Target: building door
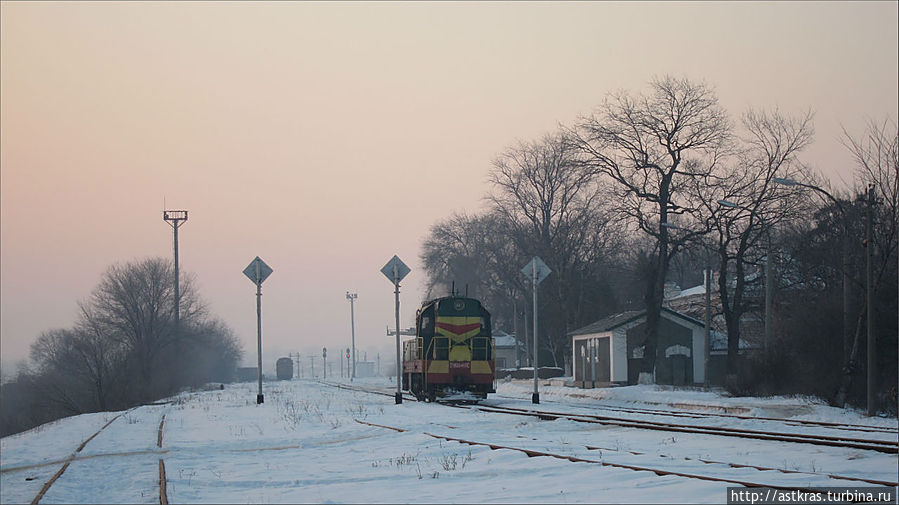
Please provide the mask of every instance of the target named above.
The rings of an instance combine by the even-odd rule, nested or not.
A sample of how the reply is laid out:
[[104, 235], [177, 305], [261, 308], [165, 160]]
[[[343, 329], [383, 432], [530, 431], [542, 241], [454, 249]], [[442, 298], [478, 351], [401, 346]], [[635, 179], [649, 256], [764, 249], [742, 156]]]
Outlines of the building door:
[[604, 337], [599, 339], [597, 373], [596, 381], [603, 383], [607, 383], [611, 382], [610, 342], [611, 337]]

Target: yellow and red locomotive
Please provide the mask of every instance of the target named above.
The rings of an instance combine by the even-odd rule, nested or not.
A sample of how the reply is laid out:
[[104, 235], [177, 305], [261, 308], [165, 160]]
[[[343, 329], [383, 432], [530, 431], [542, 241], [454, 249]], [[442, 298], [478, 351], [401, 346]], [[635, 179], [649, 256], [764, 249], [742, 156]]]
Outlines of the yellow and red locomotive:
[[490, 314], [477, 299], [458, 296], [449, 296], [425, 302], [416, 313], [416, 337], [403, 343], [403, 389], [413, 394], [420, 400], [441, 398], [463, 400], [476, 400], [486, 398], [487, 394], [495, 391], [495, 368], [494, 347], [491, 329]]

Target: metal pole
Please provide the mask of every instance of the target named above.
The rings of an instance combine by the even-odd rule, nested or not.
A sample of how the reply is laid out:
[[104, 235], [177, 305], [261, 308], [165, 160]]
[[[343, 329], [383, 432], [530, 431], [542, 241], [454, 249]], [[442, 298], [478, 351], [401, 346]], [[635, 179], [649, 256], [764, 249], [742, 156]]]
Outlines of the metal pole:
[[515, 353], [516, 361], [516, 368], [520, 368], [522, 360], [521, 359], [521, 353], [520, 338], [521, 336], [518, 329], [517, 319], [517, 315], [516, 300], [513, 293], [512, 298], [512, 307], [513, 331], [515, 335], [516, 355]]
[[591, 339], [591, 380], [592, 384], [591, 387], [595, 389], [596, 375], [596, 364], [598, 352], [598, 339]]
[[846, 216], [843, 214], [843, 226], [841, 242], [842, 293], [842, 326], [843, 346], [844, 356], [848, 356], [851, 351], [851, 341], [852, 337], [850, 334], [851, 323], [849, 314], [851, 281], [849, 275], [849, 270], [850, 266], [848, 250], [849, 246], [848, 229], [848, 223], [846, 223]]
[[351, 382], [356, 376], [356, 350], [355, 341], [354, 318], [354, 302], [357, 297], [357, 293], [353, 293], [350, 298], [351, 308], [351, 337], [352, 343], [351, 347], [352, 361], [352, 369]]
[[[264, 397], [262, 391], [262, 342], [261, 307], [261, 282], [257, 282], [257, 364], [258, 388], [257, 401], [257, 405], [264, 402]], [[256, 266], [256, 278], [259, 279], [259, 264], [257, 261]]]
[[393, 267], [395, 290], [395, 325], [396, 333], [396, 383], [395, 404], [402, 404], [401, 383], [401, 365], [402, 367], [400, 352], [400, 324], [399, 277], [397, 265], [395, 263]]
[[705, 317], [704, 338], [705, 342], [704, 363], [704, 386], [709, 388], [710, 382], [709, 372], [710, 354], [710, 336], [711, 314], [711, 291], [712, 275], [710, 255], [707, 249], [706, 254], [705, 287]]
[[870, 184], [868, 188], [868, 198], [866, 214], [865, 237], [866, 277], [867, 333], [867, 416], [874, 416], [876, 412], [875, 397], [876, 366], [875, 357], [875, 334], [873, 280], [873, 236], [872, 227], [873, 223], [874, 185]]
[[175, 278], [174, 283], [175, 311], [175, 324], [176, 332], [179, 328], [180, 320], [180, 299], [179, 276], [179, 262], [178, 239], [178, 228], [177, 223], [173, 226], [174, 232], [174, 274]]
[[772, 256], [770, 230], [766, 227], [767, 241], [767, 246], [765, 266], [765, 308], [764, 331], [764, 349], [767, 354], [772, 334], [772, 299], [773, 287], [772, 264]]
[[536, 269], [537, 265], [535, 256], [532, 263], [533, 309], [533, 346], [534, 384], [534, 390], [532, 396], [532, 403], [539, 404], [538, 377], [538, 355], [537, 332], [538, 324], [537, 301], [537, 274]]

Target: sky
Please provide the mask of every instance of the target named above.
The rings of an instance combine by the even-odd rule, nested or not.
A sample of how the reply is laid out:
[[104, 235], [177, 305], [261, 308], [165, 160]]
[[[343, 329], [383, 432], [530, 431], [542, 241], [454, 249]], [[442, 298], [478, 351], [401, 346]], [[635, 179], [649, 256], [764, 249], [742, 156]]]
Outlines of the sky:
[[0, 358], [8, 371], [43, 331], [74, 325], [78, 301], [86, 299], [110, 265], [172, 255], [172, 229], [162, 218], [163, 209], [187, 209], [190, 218], [179, 230], [180, 268], [194, 277], [211, 312], [232, 327], [244, 346], [246, 365], [256, 364], [255, 286], [240, 272], [258, 255], [275, 270], [263, 285], [262, 312], [266, 366], [290, 351], [306, 356], [350, 346], [350, 307], [344, 293], [355, 291], [356, 347], [369, 358], [392, 356], [394, 340], [384, 331], [394, 320], [393, 285], [378, 271], [396, 253], [412, 270], [401, 287], [401, 327], [411, 326], [427, 282], [418, 257], [429, 227], [454, 213], [483, 210], [492, 160], [519, 140], [532, 141], [593, 111], [611, 91], [645, 92], [650, 79], [671, 74], [711, 85], [734, 122], [751, 107], [795, 114], [813, 110], [816, 139], [803, 159], [835, 184], [851, 183], [852, 160], [840, 142], [843, 129], [860, 136], [867, 120], [897, 119], [899, 89], [898, 2], [4, 2], [0, 3]]

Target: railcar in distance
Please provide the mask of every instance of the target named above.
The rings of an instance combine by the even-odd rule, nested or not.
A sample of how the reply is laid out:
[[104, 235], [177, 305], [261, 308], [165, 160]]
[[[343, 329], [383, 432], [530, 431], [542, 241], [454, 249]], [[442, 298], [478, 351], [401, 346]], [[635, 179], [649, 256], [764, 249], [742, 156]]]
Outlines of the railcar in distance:
[[403, 342], [403, 388], [421, 400], [433, 401], [439, 398], [447, 400], [466, 401], [476, 401], [486, 398], [488, 393], [495, 393], [495, 363], [490, 314], [477, 299], [458, 296], [449, 296], [425, 302], [416, 313], [416, 337]]
[[276, 375], [278, 380], [289, 380], [293, 378], [293, 359], [286, 357], [281, 357], [276, 362]]

